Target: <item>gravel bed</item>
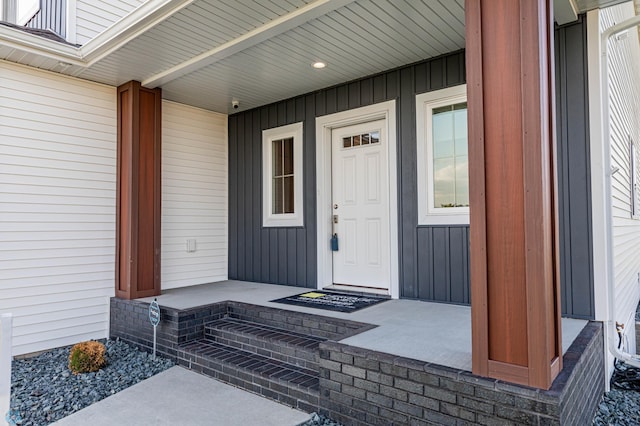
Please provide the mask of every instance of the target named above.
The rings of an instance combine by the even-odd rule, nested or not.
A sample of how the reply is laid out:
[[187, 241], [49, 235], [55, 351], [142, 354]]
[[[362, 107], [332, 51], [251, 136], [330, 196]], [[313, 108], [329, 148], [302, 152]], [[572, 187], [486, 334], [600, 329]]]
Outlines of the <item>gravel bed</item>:
[[599, 406], [595, 417], [592, 424], [599, 426], [620, 425], [629, 426], [634, 425], [636, 426], [640, 424], [640, 392], [629, 390], [617, 390], [613, 389], [605, 394], [602, 401]]
[[312, 413], [311, 419], [304, 423], [298, 426], [341, 426], [343, 425], [331, 419], [316, 413]]
[[612, 380], [611, 390], [604, 395], [599, 405], [593, 420], [593, 424], [598, 426], [621, 425], [640, 425], [640, 370], [630, 367], [617, 362], [615, 371]]
[[34, 426], [47, 425], [171, 367], [174, 362], [158, 357], [153, 361], [152, 355], [138, 350], [121, 341], [107, 340], [105, 344], [107, 349], [105, 358], [107, 363], [99, 372], [74, 375], [68, 370], [68, 357], [71, 346], [51, 350], [30, 358], [14, 360], [12, 366], [10, 414], [7, 418], [10, 425]]
[[[121, 341], [107, 340], [105, 344], [107, 349], [106, 355], [107, 365], [99, 372], [74, 375], [68, 370], [68, 357], [71, 346], [51, 350], [34, 357], [13, 361], [12, 372], [10, 415], [7, 419], [10, 425], [34, 426], [47, 425], [173, 366], [172, 361], [158, 357], [154, 361], [151, 355]], [[630, 425], [640, 425], [640, 391], [614, 389], [604, 395], [592, 423], [597, 426]], [[327, 417], [313, 413], [310, 420], [299, 426], [342, 426], [341, 424]]]

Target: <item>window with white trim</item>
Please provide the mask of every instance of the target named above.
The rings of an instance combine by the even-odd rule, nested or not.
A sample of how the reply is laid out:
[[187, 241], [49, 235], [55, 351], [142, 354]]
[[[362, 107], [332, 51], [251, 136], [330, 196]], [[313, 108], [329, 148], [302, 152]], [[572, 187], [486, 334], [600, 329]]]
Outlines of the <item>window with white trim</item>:
[[418, 216], [419, 224], [469, 224], [469, 201], [466, 84], [422, 94], [416, 96], [418, 199]]
[[302, 200], [303, 166], [302, 146], [303, 124], [301, 122], [267, 130], [262, 132], [263, 182], [263, 227], [290, 227], [303, 225], [303, 204]]

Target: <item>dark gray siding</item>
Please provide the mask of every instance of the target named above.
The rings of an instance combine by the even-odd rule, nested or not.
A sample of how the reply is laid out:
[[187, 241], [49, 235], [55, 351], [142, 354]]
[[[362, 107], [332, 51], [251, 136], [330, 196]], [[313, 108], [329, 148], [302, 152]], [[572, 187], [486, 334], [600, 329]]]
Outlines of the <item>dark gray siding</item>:
[[[397, 100], [397, 124], [399, 187], [399, 252], [401, 297], [460, 304], [470, 304], [469, 281], [469, 226], [417, 226], [417, 177], [415, 117], [415, 94], [465, 83], [464, 51], [451, 54], [234, 115], [229, 117], [230, 221], [229, 278], [316, 288], [316, 268], [315, 117], [390, 100]], [[584, 25], [580, 23], [557, 30], [558, 142], [560, 191], [559, 195], [563, 316], [593, 318], [591, 258], [590, 197], [588, 180], [589, 162], [586, 111], [586, 63]], [[261, 228], [261, 133], [264, 129], [304, 121], [304, 228]]]
[[[417, 227], [415, 113], [415, 94], [465, 83], [464, 52], [457, 52], [449, 55], [259, 108], [229, 116], [230, 212], [229, 277], [235, 279], [284, 284], [315, 288], [317, 271], [316, 205], [315, 186], [315, 117], [390, 100], [397, 100], [398, 124], [398, 148], [399, 192], [401, 293], [403, 297], [433, 300], [456, 303], [469, 303], [468, 280], [468, 226], [434, 227]], [[301, 228], [261, 228], [261, 133], [263, 129], [299, 122], [304, 121], [304, 219], [305, 226]]]
[[40, 0], [40, 11], [27, 23], [27, 27], [41, 29], [49, 29], [53, 31], [64, 38], [66, 38], [66, 0]]
[[560, 250], [562, 293], [561, 298], [563, 315], [578, 318], [594, 319], [592, 252], [590, 165], [588, 114], [586, 21], [583, 16], [579, 22], [556, 29], [556, 96], [558, 163]]

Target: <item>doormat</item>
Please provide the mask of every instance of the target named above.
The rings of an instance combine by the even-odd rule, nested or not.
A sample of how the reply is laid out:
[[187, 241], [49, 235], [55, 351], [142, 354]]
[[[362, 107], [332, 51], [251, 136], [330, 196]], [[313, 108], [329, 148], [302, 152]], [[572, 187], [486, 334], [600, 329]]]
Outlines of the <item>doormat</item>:
[[348, 313], [352, 312], [389, 300], [388, 298], [365, 296], [342, 293], [319, 291], [312, 291], [274, 300], [270, 302], [310, 307], [315, 308]]

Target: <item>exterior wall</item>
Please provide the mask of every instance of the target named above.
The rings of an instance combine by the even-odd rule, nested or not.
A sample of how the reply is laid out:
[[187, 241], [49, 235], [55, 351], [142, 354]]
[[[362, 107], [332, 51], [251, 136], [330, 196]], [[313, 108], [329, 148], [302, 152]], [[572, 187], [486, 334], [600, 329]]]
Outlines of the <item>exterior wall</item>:
[[[162, 290], [223, 280], [227, 280], [228, 220], [227, 201], [228, 197], [227, 166], [227, 116], [163, 100], [162, 110], [162, 231], [161, 274]], [[186, 239], [196, 239], [196, 252], [186, 252]]]
[[591, 204], [589, 132], [588, 115], [587, 43], [586, 20], [583, 14], [578, 21], [555, 30], [556, 65], [556, 90], [558, 185], [558, 193], [561, 209], [559, 216], [560, 240], [560, 253], [562, 292], [562, 315], [578, 318], [594, 319], [594, 309], [592, 254], [593, 241], [591, 231]]
[[131, 12], [146, 0], [114, 0], [108, 1], [76, 0], [76, 38], [75, 43], [82, 45], [85, 44], [107, 28]]
[[116, 195], [116, 92], [114, 88], [0, 61], [0, 312], [14, 313], [14, 354], [21, 354], [77, 342], [85, 339], [106, 337], [108, 332], [109, 298], [114, 292], [115, 211]]
[[[607, 44], [609, 75], [609, 104], [611, 156], [611, 167], [619, 169], [611, 176], [611, 186], [613, 225], [613, 250], [615, 283], [614, 306], [614, 319], [625, 324], [626, 335], [629, 340], [628, 352], [635, 353], [634, 315], [640, 295], [640, 220], [631, 217], [631, 198], [630, 153], [629, 136], [634, 140], [636, 152], [640, 152], [640, 83], [637, 78], [640, 73], [640, 48], [637, 31], [630, 30], [625, 33], [626, 37], [611, 37]], [[632, 2], [600, 10], [600, 30], [602, 31], [635, 15]]]
[[[465, 83], [464, 52], [456, 53], [378, 75], [230, 116], [229, 121], [230, 216], [229, 277], [233, 279], [293, 285], [315, 288], [317, 279], [316, 251], [315, 148], [315, 117], [390, 100], [397, 100], [398, 120], [400, 219], [400, 277], [402, 297], [427, 299], [453, 303], [469, 304], [468, 279], [468, 226], [418, 226], [416, 190], [415, 94]], [[261, 133], [264, 129], [304, 121], [304, 228], [263, 228], [261, 213]]]
[[[400, 215], [400, 273], [401, 297], [453, 303], [469, 304], [469, 226], [418, 226], [417, 206], [415, 94], [465, 83], [464, 51], [449, 55], [234, 115], [229, 117], [230, 212], [229, 277], [233, 279], [293, 285], [315, 289], [317, 272], [316, 258], [315, 137], [315, 117], [368, 105], [393, 99], [397, 99]], [[557, 57], [559, 174], [561, 178], [560, 211], [561, 257], [563, 316], [593, 319], [593, 279], [591, 265], [590, 203], [588, 133], [586, 82], [586, 24], [582, 21], [558, 30], [558, 53]], [[293, 123], [304, 121], [304, 226], [299, 228], [263, 228], [261, 214], [261, 130]]]
[[[115, 217], [116, 195], [116, 93], [115, 88], [0, 61], [0, 272], [0, 312], [14, 313], [14, 355], [75, 343], [82, 340], [108, 337], [109, 299], [114, 294]], [[162, 287], [166, 289], [223, 280], [227, 273], [227, 116], [165, 101], [163, 105], [163, 134]], [[197, 250], [191, 253], [185, 251], [186, 238], [196, 238]]]

